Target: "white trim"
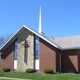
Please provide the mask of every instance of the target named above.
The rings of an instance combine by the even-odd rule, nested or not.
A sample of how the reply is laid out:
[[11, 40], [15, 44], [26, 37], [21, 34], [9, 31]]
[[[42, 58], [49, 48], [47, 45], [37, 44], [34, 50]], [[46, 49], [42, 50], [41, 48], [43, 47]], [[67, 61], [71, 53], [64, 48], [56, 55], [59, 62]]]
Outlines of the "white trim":
[[17, 69], [17, 60], [14, 60], [14, 70]]
[[39, 59], [35, 59], [35, 69], [38, 70], [39, 70]]
[[76, 49], [80, 49], [80, 47], [71, 47], [69, 48], [62, 48], [63, 50], [67, 50]]
[[41, 38], [43, 39], [53, 46], [59, 49], [64, 50], [76, 49], [80, 49], [80, 45], [79, 47], [73, 47], [67, 48], [63, 48], [52, 42], [48, 40], [42, 36], [40, 35], [36, 32], [24, 25], [11, 37], [0, 49], [1, 51], [13, 37], [14, 38], [19, 31], [23, 28], [25, 28], [29, 30], [40, 37]]
[[30, 31], [37, 35], [41, 38], [43, 39], [52, 45], [57, 48], [62, 49], [62, 48], [54, 44], [50, 41], [46, 39], [40, 35], [38, 34], [34, 31], [27, 27], [28, 26], [23, 25], [23, 27], [24, 27]]
[[0, 50], [5, 47], [5, 46], [11, 39], [15, 37], [18, 32], [23, 28], [25, 28], [37, 35], [41, 38], [46, 41], [52, 45], [57, 48], [62, 49], [61, 47], [57, 45], [46, 39], [42, 36], [40, 35], [36, 32], [24, 25], [11, 37], [0, 49]]
[[0, 49], [0, 50], [12, 39], [23, 27], [23, 26], [11, 37]]

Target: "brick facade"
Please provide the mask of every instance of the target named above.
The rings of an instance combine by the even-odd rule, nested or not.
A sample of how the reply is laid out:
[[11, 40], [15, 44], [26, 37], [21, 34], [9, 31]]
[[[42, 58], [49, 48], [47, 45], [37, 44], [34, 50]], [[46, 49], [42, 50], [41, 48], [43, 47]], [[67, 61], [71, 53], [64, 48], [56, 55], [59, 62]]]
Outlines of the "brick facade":
[[[53, 46], [44, 40], [40, 38], [39, 49], [40, 47], [39, 52], [39, 66], [40, 64], [39, 68], [40, 70], [38, 71], [43, 72], [45, 68], [46, 69], [49, 68], [54, 70], [54, 72], [60, 71], [60, 51], [61, 53], [61, 71], [64, 72], [80, 72], [80, 49], [68, 50], [64, 50], [61, 52], [62, 51], [58, 49]], [[28, 30], [27, 29], [23, 29], [25, 30], [17, 35], [18, 39], [18, 51], [17, 66], [17, 71], [23, 72], [27, 69], [29, 68], [33, 68], [35, 67], [34, 52], [35, 52], [34, 49], [35, 49], [34, 44], [34, 34]], [[10, 70], [14, 70], [14, 40], [3, 52], [2, 57], [0, 61], [0, 69], [7, 67], [12, 69]], [[24, 43], [25, 45], [25, 40], [27, 41], [29, 46], [27, 47], [26, 52], [25, 54], [25, 50]]]
[[1, 56], [0, 65], [0, 69], [5, 68], [6, 68], [6, 67], [11, 69], [12, 71], [14, 68], [14, 42], [12, 42], [3, 52], [3, 54]]
[[[43, 72], [45, 70], [43, 69], [50, 68], [54, 70], [54, 72], [60, 71], [60, 54], [61, 50], [57, 49], [56, 48], [52, 46], [48, 43], [40, 38], [40, 72]], [[72, 50], [66, 50], [62, 51], [61, 56], [61, 71], [64, 72], [78, 72], [76, 73], [80, 72], [80, 49], [76, 49]]]
[[64, 72], [79, 72], [78, 67], [79, 63], [78, 65], [78, 55], [77, 50], [66, 50], [62, 52], [61, 55], [61, 61], [62, 65], [61, 65], [63, 73]]
[[45, 70], [43, 69], [49, 68], [54, 70], [54, 72], [57, 72], [59, 69], [59, 65], [60, 67], [59, 63], [60, 59], [59, 61], [59, 54], [60, 50], [57, 49], [45, 41], [40, 38], [40, 72], [43, 72]]

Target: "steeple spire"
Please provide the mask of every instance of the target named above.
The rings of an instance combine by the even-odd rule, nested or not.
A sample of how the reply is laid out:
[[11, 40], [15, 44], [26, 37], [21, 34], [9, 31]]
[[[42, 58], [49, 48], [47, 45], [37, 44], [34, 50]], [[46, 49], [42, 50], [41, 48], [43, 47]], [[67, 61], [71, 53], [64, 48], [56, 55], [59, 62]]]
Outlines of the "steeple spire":
[[40, 9], [39, 18], [39, 31], [37, 32], [42, 33], [42, 26], [41, 15], [41, 7], [40, 5]]

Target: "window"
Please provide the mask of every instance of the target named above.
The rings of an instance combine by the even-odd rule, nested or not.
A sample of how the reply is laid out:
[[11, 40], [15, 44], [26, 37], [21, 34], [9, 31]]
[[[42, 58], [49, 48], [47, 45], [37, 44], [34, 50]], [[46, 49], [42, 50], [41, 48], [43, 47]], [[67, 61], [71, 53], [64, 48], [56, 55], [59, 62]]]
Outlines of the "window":
[[35, 58], [39, 58], [39, 38], [36, 34], [35, 37]]
[[14, 50], [14, 59], [17, 59], [18, 53], [18, 38], [15, 39]]
[[1, 51], [0, 53], [0, 59], [2, 59], [2, 57], [3, 53]]
[[0, 60], [1, 58], [1, 53], [0, 55]]

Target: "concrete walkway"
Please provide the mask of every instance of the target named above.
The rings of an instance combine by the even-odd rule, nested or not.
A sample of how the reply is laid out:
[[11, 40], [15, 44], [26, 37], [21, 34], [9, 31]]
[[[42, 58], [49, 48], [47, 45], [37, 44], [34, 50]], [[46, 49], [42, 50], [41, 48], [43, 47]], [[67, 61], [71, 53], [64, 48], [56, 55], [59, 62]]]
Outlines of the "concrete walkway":
[[4, 77], [0, 77], [0, 80], [2, 79], [5, 80], [5, 79], [10, 80], [33, 80], [31, 79], [24, 79], [16, 78]]

